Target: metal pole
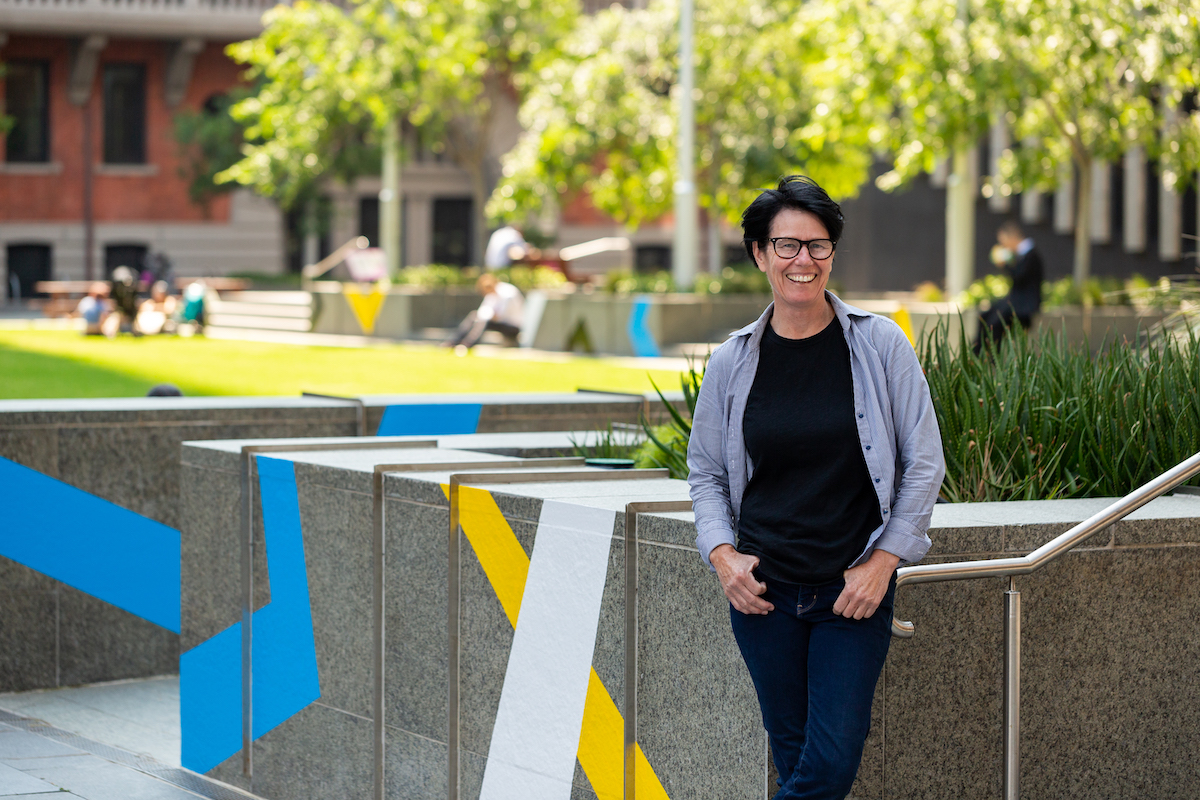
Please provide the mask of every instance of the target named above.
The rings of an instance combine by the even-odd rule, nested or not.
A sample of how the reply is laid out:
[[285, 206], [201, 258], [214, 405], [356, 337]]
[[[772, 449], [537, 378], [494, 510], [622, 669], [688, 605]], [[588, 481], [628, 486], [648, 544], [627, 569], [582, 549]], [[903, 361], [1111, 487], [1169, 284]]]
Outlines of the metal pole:
[[[946, 199], [946, 244], [945, 287], [947, 298], [954, 299], [967, 288], [973, 279], [974, 271], [975, 225], [976, 170], [973, 160], [976, 156], [975, 148], [960, 141], [955, 143], [952, 158], [952, 173], [948, 180]], [[969, 30], [970, 12], [968, 0], [957, 0], [957, 19], [960, 24], [965, 38]]]
[[1020, 761], [1019, 742], [1020, 720], [1020, 624], [1021, 620], [1020, 593], [1015, 587], [1015, 577], [1009, 576], [1009, 589], [1005, 592], [1004, 607], [1004, 637], [1005, 651], [1004, 674], [1004, 778], [1003, 782], [1004, 800], [1018, 800], [1020, 791]]
[[695, 278], [697, 251], [697, 204], [694, 169], [694, 92], [693, 0], [682, 0], [680, 11], [680, 37], [679, 52], [680, 74], [676, 169], [674, 218], [675, 230], [672, 263], [673, 278], [680, 289], [691, 288]]
[[383, 134], [383, 145], [382, 186], [379, 196], [379, 233], [381, 241], [373, 244], [384, 249], [389, 275], [399, 271], [402, 263], [401, 197], [400, 172], [400, 123], [398, 119], [390, 119], [386, 125]]

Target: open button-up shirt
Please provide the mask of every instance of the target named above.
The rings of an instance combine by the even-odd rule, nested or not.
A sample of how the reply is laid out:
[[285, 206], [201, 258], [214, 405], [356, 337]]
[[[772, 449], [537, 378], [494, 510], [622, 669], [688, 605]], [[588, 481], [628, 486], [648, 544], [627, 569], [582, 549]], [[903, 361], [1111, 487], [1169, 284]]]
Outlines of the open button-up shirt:
[[[906, 564], [922, 559], [931, 543], [927, 535], [931, 514], [945, 471], [940, 434], [928, 386], [914, 350], [899, 326], [889, 319], [850, 306], [826, 292], [846, 339], [850, 354], [855, 416], [862, 452], [878, 499], [882, 525], [871, 533], [866, 547], [851, 566], [864, 562], [876, 547], [896, 555]], [[774, 308], [772, 303], [757, 321], [732, 334], [710, 357], [696, 406], [688, 451], [689, 481], [697, 529], [696, 547], [710, 569], [709, 553], [720, 544], [736, 545], [736, 533], [742, 499], [753, 470], [743, 437], [743, 418], [758, 366], [761, 340]], [[802, 424], [803, 409], [796, 408], [796, 417], [780, 424]]]

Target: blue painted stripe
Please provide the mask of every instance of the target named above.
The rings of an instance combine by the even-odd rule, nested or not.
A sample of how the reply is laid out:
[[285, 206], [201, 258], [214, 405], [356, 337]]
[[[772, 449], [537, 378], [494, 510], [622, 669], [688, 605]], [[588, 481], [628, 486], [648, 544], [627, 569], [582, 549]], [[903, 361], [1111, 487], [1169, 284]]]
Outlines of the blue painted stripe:
[[174, 632], [180, 632], [180, 535], [179, 531], [0, 456], [0, 555]]
[[321, 697], [297, 488], [293, 462], [260, 456], [257, 460], [271, 595], [270, 604], [254, 614], [252, 656], [253, 737], [258, 738]]
[[651, 303], [650, 298], [644, 295], [640, 295], [635, 298], [627, 326], [627, 332], [635, 355], [642, 357], [657, 357], [661, 355], [661, 351], [648, 327], [647, 319]]
[[[253, 614], [251, 666], [253, 708], [252, 735], [257, 739], [321, 697], [297, 487], [293, 462], [258, 456], [257, 461], [271, 601]], [[181, 717], [183, 766], [197, 772], [207, 772], [241, 750], [241, 673], [242, 667], [241, 628], [239, 622], [181, 656]]]
[[459, 404], [411, 404], [393, 405], [386, 407], [377, 432], [378, 436], [419, 435], [444, 435], [476, 433], [483, 405], [463, 403]]
[[205, 773], [240, 751], [242, 744], [242, 631], [240, 623], [236, 623], [198, 646], [182, 654], [180, 660], [181, 761], [183, 766], [196, 772]]

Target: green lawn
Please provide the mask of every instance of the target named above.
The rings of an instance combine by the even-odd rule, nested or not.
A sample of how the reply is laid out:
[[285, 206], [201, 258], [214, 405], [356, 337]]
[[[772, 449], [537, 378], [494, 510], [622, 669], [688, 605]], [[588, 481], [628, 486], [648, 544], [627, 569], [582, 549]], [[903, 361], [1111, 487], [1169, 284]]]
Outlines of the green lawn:
[[540, 361], [472, 353], [462, 358], [439, 348], [416, 345], [398, 345], [360, 349], [298, 346], [174, 337], [116, 338], [86, 337], [72, 331], [0, 330], [0, 398], [97, 397], [141, 396], [156, 383], [174, 383], [188, 395], [297, 395], [304, 391], [343, 395], [451, 392], [572, 392], [579, 387], [630, 392], [651, 391], [650, 377], [665, 390], [679, 390], [678, 371], [637, 369], [600, 359], [564, 356], [561, 361]]

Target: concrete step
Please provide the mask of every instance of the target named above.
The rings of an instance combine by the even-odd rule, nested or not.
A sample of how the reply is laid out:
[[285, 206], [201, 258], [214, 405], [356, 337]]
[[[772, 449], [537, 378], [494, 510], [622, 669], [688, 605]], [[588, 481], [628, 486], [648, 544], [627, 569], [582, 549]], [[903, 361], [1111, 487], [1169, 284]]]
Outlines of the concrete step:
[[248, 316], [259, 316], [298, 319], [308, 319], [311, 315], [311, 306], [294, 304], [274, 304], [270, 303], [237, 301], [233, 302], [222, 299], [212, 305], [211, 313], [227, 313]]
[[277, 305], [288, 305], [311, 306], [312, 302], [311, 293], [304, 291], [233, 291], [222, 293], [221, 297], [222, 301], [265, 303]]
[[215, 327], [228, 328], [241, 328], [298, 332], [307, 332], [311, 330], [311, 320], [306, 316], [300, 319], [275, 316], [233, 313], [236, 309], [222, 310], [211, 313], [206, 313], [206, 325]]

